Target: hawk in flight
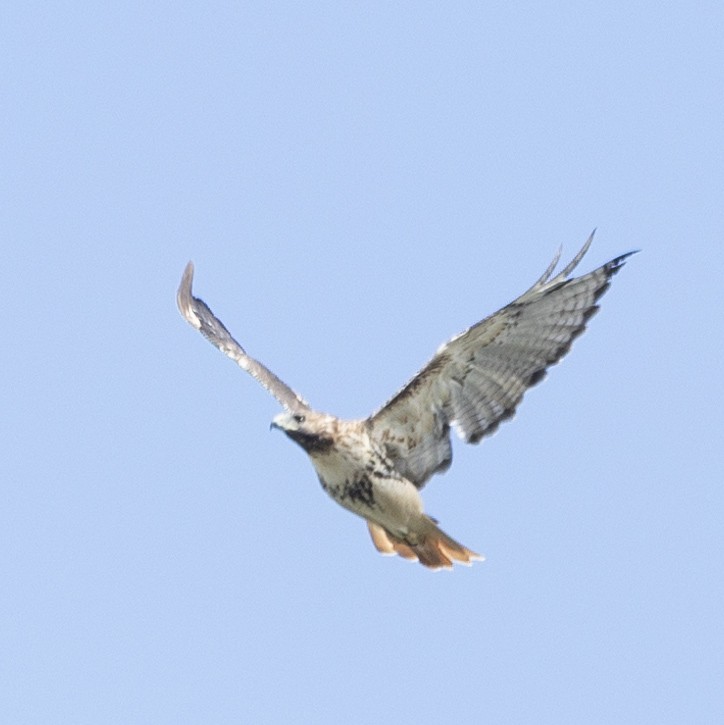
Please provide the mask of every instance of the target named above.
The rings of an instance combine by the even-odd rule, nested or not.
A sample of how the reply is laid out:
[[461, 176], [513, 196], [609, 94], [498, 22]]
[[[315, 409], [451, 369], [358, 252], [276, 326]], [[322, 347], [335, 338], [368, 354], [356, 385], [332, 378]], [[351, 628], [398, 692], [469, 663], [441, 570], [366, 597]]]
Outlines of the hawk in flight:
[[443, 472], [452, 464], [451, 425], [466, 443], [476, 443], [495, 431], [500, 423], [512, 417], [526, 390], [545, 376], [547, 368], [560, 360], [597, 310], [597, 302], [630, 253], [625, 254], [578, 278], [570, 276], [589, 248], [593, 234], [566, 268], [554, 275], [561, 250], [538, 281], [516, 300], [443, 344], [429, 362], [395, 396], [365, 420], [344, 420], [312, 409], [308, 403], [264, 365], [250, 356], [202, 300], [192, 295], [193, 263], [187, 264], [176, 298], [181, 315], [214, 345], [266, 388], [285, 409], [271, 422], [308, 453], [323, 488], [338, 504], [365, 519], [374, 545], [381, 554], [398, 554], [432, 569], [451, 568], [453, 562], [468, 564], [481, 557], [443, 532], [434, 519], [424, 513], [420, 491], [433, 474]]

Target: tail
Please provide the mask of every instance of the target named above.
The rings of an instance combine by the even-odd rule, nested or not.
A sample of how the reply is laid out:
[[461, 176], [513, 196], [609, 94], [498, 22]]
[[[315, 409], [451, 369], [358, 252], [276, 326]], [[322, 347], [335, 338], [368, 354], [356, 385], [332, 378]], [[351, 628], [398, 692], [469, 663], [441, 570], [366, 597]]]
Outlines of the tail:
[[406, 559], [419, 562], [430, 569], [437, 570], [443, 568], [452, 569], [453, 561], [470, 566], [474, 560], [485, 560], [482, 556], [466, 548], [443, 532], [430, 517], [423, 515], [418, 530], [414, 534], [405, 541], [395, 536], [378, 524], [368, 521], [368, 526], [373, 543], [379, 552], [385, 555], [397, 554]]

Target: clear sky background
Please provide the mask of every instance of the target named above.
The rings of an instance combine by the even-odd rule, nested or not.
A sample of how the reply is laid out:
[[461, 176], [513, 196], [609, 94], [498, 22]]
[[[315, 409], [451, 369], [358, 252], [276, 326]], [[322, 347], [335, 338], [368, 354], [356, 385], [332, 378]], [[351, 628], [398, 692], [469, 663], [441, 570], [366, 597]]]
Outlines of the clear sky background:
[[[724, 7], [721, 2], [391, 3], [10, 3], [0, 8], [3, 373], [0, 379], [0, 720], [10, 723], [724, 723], [724, 507], [722, 342], [724, 337]], [[182, 321], [175, 308], [175, 290], [187, 260], [196, 261], [196, 289], [247, 348], [321, 409], [346, 417], [364, 417], [395, 392], [444, 340], [508, 302], [535, 281], [561, 243], [569, 259], [597, 226], [583, 272], [631, 249], [642, 249], [617, 276], [589, 330], [498, 433], [475, 448], [456, 443], [453, 468], [425, 488], [426, 507], [456, 539], [488, 556], [482, 565], [437, 573], [375, 553], [363, 523], [326, 498], [304, 453], [268, 426], [278, 404]]]

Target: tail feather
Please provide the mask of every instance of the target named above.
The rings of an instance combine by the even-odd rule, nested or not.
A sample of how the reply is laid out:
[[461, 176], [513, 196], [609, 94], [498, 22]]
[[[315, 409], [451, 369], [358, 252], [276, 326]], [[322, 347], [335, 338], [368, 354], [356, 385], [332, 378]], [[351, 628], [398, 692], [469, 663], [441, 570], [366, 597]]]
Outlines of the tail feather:
[[370, 521], [367, 521], [369, 530], [373, 543], [379, 552], [384, 555], [393, 555], [396, 553], [406, 559], [416, 561], [418, 557], [411, 548], [399, 540], [393, 537], [382, 527]]
[[421, 523], [420, 532], [415, 532], [414, 541], [408, 540], [404, 541], [395, 536], [378, 524], [368, 521], [368, 526], [373, 543], [379, 552], [386, 555], [391, 555], [395, 553], [409, 560], [417, 560], [426, 567], [435, 570], [443, 568], [451, 569], [454, 562], [471, 565], [474, 560], [484, 560], [484, 558], [453, 539], [440, 529], [430, 517], [424, 516]]

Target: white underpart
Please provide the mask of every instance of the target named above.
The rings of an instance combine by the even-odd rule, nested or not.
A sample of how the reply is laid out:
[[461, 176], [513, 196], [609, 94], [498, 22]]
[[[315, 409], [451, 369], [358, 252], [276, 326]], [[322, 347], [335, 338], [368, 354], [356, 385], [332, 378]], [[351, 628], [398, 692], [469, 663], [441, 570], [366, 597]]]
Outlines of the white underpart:
[[[382, 462], [374, 451], [367, 435], [359, 435], [360, 440], [354, 441], [354, 445], [334, 448], [325, 453], [311, 454], [310, 458], [319, 477], [325, 481], [328, 487], [328, 493], [344, 508], [364, 518], [372, 520], [397, 536], [404, 537], [411, 531], [416, 531], [423, 514], [423, 502], [418, 490], [412, 483], [401, 477], [379, 477], [367, 472], [365, 467], [371, 459], [377, 459], [382, 469]], [[359, 477], [361, 473], [368, 475], [373, 487], [374, 505], [371, 509], [365, 503], [347, 498], [342, 500], [333, 495], [333, 490], [337, 487], [342, 488], [346, 482]]]

